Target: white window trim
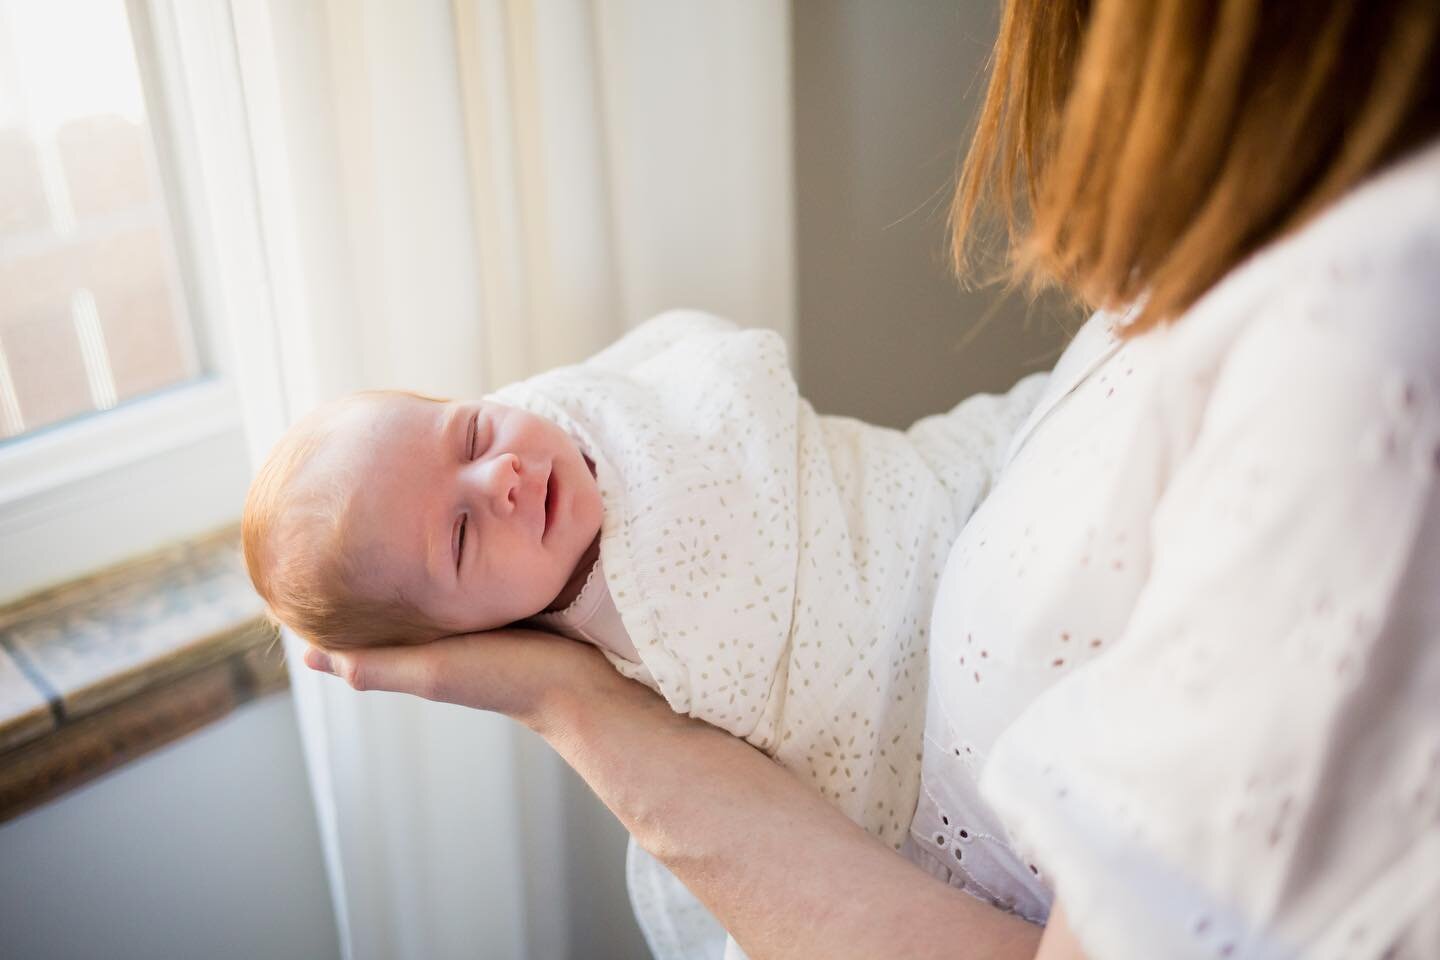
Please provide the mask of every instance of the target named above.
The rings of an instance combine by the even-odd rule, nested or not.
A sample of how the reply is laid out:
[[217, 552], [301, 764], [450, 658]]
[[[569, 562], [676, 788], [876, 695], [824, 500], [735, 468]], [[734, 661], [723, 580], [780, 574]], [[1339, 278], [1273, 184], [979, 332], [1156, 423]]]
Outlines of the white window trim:
[[14, 449], [0, 449], [0, 531], [11, 518], [25, 514], [22, 505], [76, 484], [91, 476], [114, 472], [132, 464], [166, 454], [204, 440], [236, 431], [240, 424], [233, 387], [224, 381], [209, 378], [127, 402], [100, 414], [40, 430], [14, 443]]
[[248, 368], [247, 381], [271, 365], [250, 354], [269, 349], [263, 338], [249, 336], [232, 346], [231, 328], [240, 319], [270, 329], [271, 298], [256, 201], [255, 184], [229, 0], [127, 0], [138, 46], [152, 43], [165, 103], [150, 103], [151, 123], [171, 139], [181, 194], [180, 243], [189, 240], [190, 305], [208, 377], [121, 405], [101, 415], [56, 425], [0, 447], [0, 602], [238, 520], [250, 469], [234, 376], [237, 363]]

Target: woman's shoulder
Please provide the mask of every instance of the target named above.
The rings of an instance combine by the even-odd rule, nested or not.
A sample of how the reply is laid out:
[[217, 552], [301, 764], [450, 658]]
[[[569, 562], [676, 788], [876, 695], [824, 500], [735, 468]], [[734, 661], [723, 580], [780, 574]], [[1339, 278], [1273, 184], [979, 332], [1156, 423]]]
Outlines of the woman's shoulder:
[[1292, 234], [1255, 258], [1248, 278], [1263, 288], [1262, 305], [1241, 338], [1267, 346], [1310, 344], [1319, 348], [1343, 346], [1357, 363], [1397, 365], [1433, 375], [1440, 373], [1440, 323], [1436, 322], [1436, 306], [1440, 301], [1440, 145], [1440, 140], [1416, 151], [1357, 187]]
[[[1241, 419], [1287, 410], [1316, 420], [1397, 391], [1440, 408], [1440, 276], [1440, 141], [1404, 159], [1347, 194], [1292, 234], [1262, 250], [1205, 296], [1163, 336], [1163, 354], [1201, 389], [1208, 421], [1228, 410]], [[1301, 402], [1276, 404], [1281, 395]]]

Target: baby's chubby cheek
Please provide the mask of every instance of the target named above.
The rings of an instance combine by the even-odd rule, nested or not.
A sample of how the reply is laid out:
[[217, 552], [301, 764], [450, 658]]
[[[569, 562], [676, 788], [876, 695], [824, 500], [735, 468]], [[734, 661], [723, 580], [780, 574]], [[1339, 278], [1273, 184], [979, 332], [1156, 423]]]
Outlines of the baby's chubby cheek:
[[603, 524], [604, 510], [603, 499], [601, 495], [598, 482], [593, 475], [594, 466], [586, 459], [592, 473], [576, 513], [582, 536], [588, 542], [600, 534]]

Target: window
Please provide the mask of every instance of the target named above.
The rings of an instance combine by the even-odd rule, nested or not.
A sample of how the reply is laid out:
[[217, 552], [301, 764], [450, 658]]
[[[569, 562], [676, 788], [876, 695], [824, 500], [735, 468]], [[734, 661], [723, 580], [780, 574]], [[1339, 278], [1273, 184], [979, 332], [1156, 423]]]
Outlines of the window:
[[0, 0], [0, 35], [6, 69], [0, 75], [0, 180], [5, 201], [0, 213], [0, 431], [10, 438], [199, 377], [200, 369], [161, 171], [161, 148], [153, 136], [126, 10], [118, 0]]
[[205, 159], [221, 145], [206, 143], [195, 120], [198, 114], [244, 115], [234, 64], [227, 3], [211, 0], [0, 0], [0, 557], [0, 600], [236, 520], [248, 473], [238, 408], [227, 374], [222, 321], [227, 311], [215, 207], [244, 202], [248, 183], [225, 182]]

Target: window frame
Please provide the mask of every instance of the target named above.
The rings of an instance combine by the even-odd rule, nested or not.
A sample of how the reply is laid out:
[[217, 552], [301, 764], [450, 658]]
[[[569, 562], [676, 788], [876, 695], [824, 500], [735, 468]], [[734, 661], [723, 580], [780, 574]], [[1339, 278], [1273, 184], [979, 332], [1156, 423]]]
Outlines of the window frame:
[[237, 355], [267, 348], [253, 336], [232, 337], [238, 317], [268, 328], [272, 307], [230, 0], [125, 0], [162, 176], [202, 377], [91, 415], [37, 430], [0, 446], [0, 598], [1, 602], [74, 578], [169, 543], [237, 522], [250, 471], [236, 371]]

